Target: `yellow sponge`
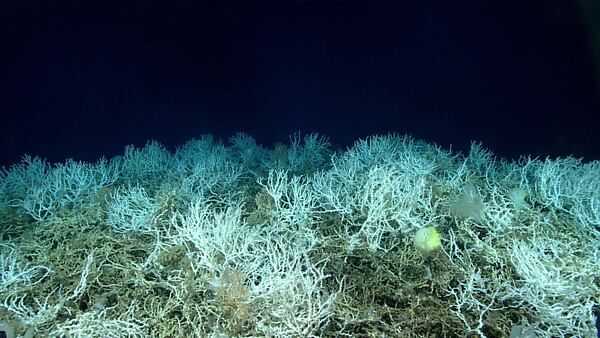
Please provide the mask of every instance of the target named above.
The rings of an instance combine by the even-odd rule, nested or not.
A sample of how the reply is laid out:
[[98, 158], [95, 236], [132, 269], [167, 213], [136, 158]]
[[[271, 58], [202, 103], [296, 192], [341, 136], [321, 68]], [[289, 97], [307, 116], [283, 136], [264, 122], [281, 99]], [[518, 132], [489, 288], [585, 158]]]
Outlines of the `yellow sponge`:
[[425, 227], [417, 230], [417, 232], [415, 233], [413, 241], [415, 246], [418, 250], [424, 254], [430, 253], [438, 249], [441, 245], [441, 236], [434, 227]]

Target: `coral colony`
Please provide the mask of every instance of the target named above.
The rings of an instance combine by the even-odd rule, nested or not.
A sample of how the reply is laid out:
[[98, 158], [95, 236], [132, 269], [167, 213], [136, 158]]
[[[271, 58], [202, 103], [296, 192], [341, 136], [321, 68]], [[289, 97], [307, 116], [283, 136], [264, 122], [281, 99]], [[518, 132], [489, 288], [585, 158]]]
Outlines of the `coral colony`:
[[3, 337], [190, 337], [269, 336], [278, 337], [341, 336], [538, 337], [594, 337], [600, 290], [600, 162], [583, 163], [575, 158], [543, 159], [522, 158], [515, 162], [500, 161], [476, 142], [468, 154], [454, 153], [406, 136], [386, 135], [359, 140], [347, 150], [333, 150], [326, 138], [315, 134], [292, 136], [289, 145], [278, 144], [272, 149], [259, 146], [250, 136], [240, 133], [224, 144], [208, 136], [191, 140], [171, 153], [155, 141], [142, 148], [127, 147], [122, 156], [90, 163], [72, 161], [52, 164], [30, 156], [0, 173], [0, 267], [0, 331]]

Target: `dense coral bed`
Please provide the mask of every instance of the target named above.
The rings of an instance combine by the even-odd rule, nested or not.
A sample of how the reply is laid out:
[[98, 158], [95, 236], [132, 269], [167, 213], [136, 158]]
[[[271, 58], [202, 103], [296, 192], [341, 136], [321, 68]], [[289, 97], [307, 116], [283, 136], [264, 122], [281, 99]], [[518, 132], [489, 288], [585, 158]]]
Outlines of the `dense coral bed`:
[[[519, 162], [503, 162], [474, 142], [469, 154], [458, 154], [396, 134], [359, 140], [347, 151], [333, 150], [324, 137], [292, 135], [291, 144], [262, 148], [248, 135], [238, 134], [226, 145], [205, 136], [170, 152], [154, 141], [141, 148], [127, 147], [123, 156], [91, 163], [69, 161], [52, 165], [32, 156], [4, 170], [0, 178], [0, 267], [0, 329], [7, 336], [181, 337], [186, 336], [337, 336], [464, 337], [469, 334], [492, 337], [561, 336], [593, 337], [600, 293], [600, 163], [584, 163], [572, 158], [539, 160], [523, 157]], [[412, 245], [415, 232], [431, 226], [442, 236], [442, 247], [432, 252], [421, 252]]]

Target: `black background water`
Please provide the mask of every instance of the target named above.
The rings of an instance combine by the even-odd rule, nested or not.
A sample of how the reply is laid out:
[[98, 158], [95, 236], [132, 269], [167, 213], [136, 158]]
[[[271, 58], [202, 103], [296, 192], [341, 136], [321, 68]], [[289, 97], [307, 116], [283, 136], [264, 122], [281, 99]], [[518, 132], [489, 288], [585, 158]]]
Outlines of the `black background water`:
[[333, 144], [347, 146], [358, 138], [377, 133], [398, 132], [460, 150], [468, 149], [470, 140], [477, 140], [502, 157], [515, 158], [522, 154], [561, 156], [572, 154], [589, 160], [600, 159], [598, 66], [594, 51], [600, 52], [598, 36], [600, 17], [591, 4], [538, 2], [460, 3], [407, 2], [393, 3], [262, 3], [176, 4], [88, 3], [82, 4], [9, 2], [0, 4], [0, 103], [0, 164], [11, 164], [25, 152], [59, 162], [68, 157], [89, 160], [121, 153], [126, 144], [142, 145], [151, 138], [173, 147], [206, 132], [225, 139], [242, 130], [266, 145], [286, 140], [292, 132], [317, 132], [329, 136]]

